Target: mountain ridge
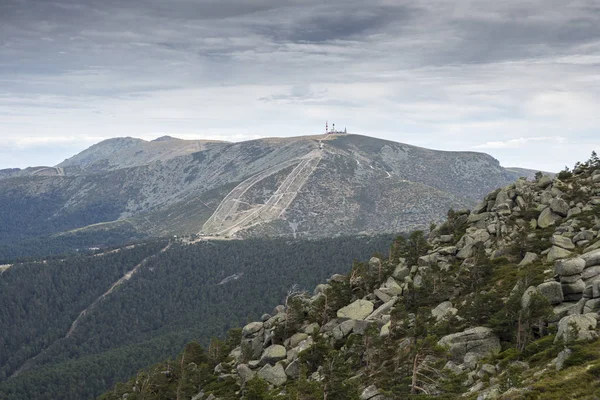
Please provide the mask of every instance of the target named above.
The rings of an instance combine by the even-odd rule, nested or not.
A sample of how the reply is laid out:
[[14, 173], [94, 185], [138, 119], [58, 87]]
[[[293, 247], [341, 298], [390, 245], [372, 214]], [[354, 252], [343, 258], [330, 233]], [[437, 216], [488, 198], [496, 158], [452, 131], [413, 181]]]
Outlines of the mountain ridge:
[[[198, 234], [235, 234], [241, 237], [268, 235], [298, 237], [347, 235], [357, 233], [397, 232], [426, 227], [431, 222], [441, 219], [449, 208], [470, 208], [476, 199], [496, 187], [506, 185], [522, 174], [502, 168], [496, 159], [484, 153], [439, 151], [358, 135], [347, 134], [255, 139], [244, 142], [188, 141], [172, 139], [149, 142], [131, 138], [116, 138], [97, 144], [54, 167], [23, 171], [0, 171], [0, 200], [7, 223], [0, 237], [21, 236], [26, 238], [86, 231], [92, 236], [121, 232], [125, 227], [141, 237]], [[226, 201], [229, 212], [219, 216], [225, 219], [216, 225], [205, 224]], [[396, 195], [386, 197], [384, 187]]]

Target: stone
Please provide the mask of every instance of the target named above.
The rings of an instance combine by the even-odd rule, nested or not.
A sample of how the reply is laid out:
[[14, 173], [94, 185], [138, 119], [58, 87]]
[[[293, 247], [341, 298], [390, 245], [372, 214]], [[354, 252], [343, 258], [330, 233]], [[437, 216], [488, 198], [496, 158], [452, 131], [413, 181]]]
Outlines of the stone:
[[583, 271], [581, 275], [582, 279], [586, 280], [594, 278], [600, 275], [600, 266], [591, 266], [593, 267], [585, 268]]
[[596, 266], [600, 265], [600, 249], [596, 250], [594, 250], [585, 253], [580, 256], [585, 262], [585, 267], [589, 267]]
[[393, 297], [391, 300], [382, 305], [365, 318], [365, 321], [375, 321], [385, 314], [390, 314], [390, 312], [397, 300], [397, 297]]
[[575, 246], [571, 240], [567, 237], [560, 235], [556, 235], [556, 234], [551, 237], [550, 242], [554, 245], [560, 247], [564, 249], [571, 250], [575, 248]]
[[532, 298], [534, 294], [538, 294], [539, 293], [536, 287], [534, 286], [529, 286], [525, 291], [522, 296], [521, 301], [521, 307], [524, 309], [528, 308]]
[[547, 256], [547, 261], [549, 262], [553, 262], [557, 260], [567, 258], [571, 256], [572, 252], [569, 251], [557, 246], [552, 246]]
[[463, 358], [463, 365], [469, 370], [473, 370], [477, 368], [477, 365], [479, 361], [483, 358], [485, 357], [480, 354], [475, 353], [471, 352], [467, 352]]
[[539, 256], [536, 254], [531, 252], [527, 252], [519, 264], [519, 266], [525, 266], [529, 265], [533, 263], [539, 259]]
[[542, 189], [544, 189], [551, 185], [552, 183], [552, 179], [551, 177], [547, 175], [543, 175], [536, 183], [536, 186]]
[[339, 274], [335, 274], [331, 276], [328, 281], [331, 282], [335, 282], [342, 283], [346, 281], [346, 277], [343, 275]]
[[308, 338], [308, 334], [304, 333], [295, 333], [290, 339], [289, 344], [291, 348], [296, 347], [299, 343]]
[[437, 253], [443, 256], [452, 256], [456, 254], [457, 250], [456, 246], [446, 246], [448, 247], [444, 247], [437, 250]]
[[550, 209], [555, 213], [563, 217], [566, 217], [570, 208], [568, 203], [563, 199], [559, 198], [554, 198], [550, 204]]
[[334, 318], [334, 319], [329, 320], [328, 322], [321, 327], [320, 331], [323, 333], [331, 332], [332, 330], [342, 322], [343, 322], [343, 319]]
[[585, 284], [582, 279], [579, 279], [579, 280], [573, 283], [565, 283], [561, 284], [564, 296], [565, 295], [583, 293], [583, 292], [585, 288]]
[[393, 277], [389, 277], [386, 281], [383, 288], [387, 289], [386, 293], [391, 295], [393, 296], [397, 296], [401, 295], [403, 291], [402, 288]]
[[308, 334], [306, 335], [311, 335], [316, 331], [318, 332], [321, 327], [316, 322], [312, 322], [314, 323], [307, 325], [304, 329], [304, 333]]
[[574, 275], [564, 275], [560, 276], [560, 283], [563, 284], [569, 284], [574, 283], [583, 278], [581, 274], [576, 274]]
[[474, 247], [473, 243], [468, 243], [470, 244], [467, 244], [457, 253], [456, 258], [463, 260], [473, 256], [474, 252]]
[[369, 315], [373, 312], [374, 306], [372, 302], [365, 300], [361, 300], [359, 299], [347, 306], [342, 308], [337, 311], [337, 318], [346, 318], [359, 320], [363, 320]]
[[554, 267], [556, 275], [574, 275], [582, 273], [585, 267], [586, 263], [582, 258], [576, 257], [578, 258], [565, 259], [556, 261]]
[[264, 326], [263, 322], [252, 322], [243, 327], [242, 332], [242, 337], [245, 338], [252, 336], [259, 333], [259, 331], [264, 328], [262, 327]]
[[577, 307], [577, 303], [571, 302], [564, 302], [554, 307], [553, 308], [553, 312], [555, 317], [551, 320], [554, 322], [557, 321], [566, 316], [569, 315], [573, 314], [573, 309], [574, 311]]
[[490, 238], [490, 235], [487, 230], [488, 229], [478, 229], [478, 230], [468, 235], [473, 239], [474, 244], [487, 242], [486, 241]]
[[440, 235], [439, 239], [441, 243], [449, 243], [453, 242], [454, 238], [454, 236], [452, 235]]
[[570, 356], [572, 354], [572, 350], [568, 348], [565, 348], [559, 353], [554, 361], [555, 363], [556, 371], [558, 371], [562, 370], [566, 361]]
[[313, 293], [315, 295], [322, 294], [320, 293], [325, 293], [325, 291], [331, 288], [331, 285], [327, 284], [320, 284], [318, 285], [317, 285]]
[[537, 286], [537, 289], [540, 294], [548, 300], [551, 305], [556, 305], [562, 303], [564, 299], [561, 283], [554, 281], [550, 282], [545, 282]]
[[515, 200], [517, 205], [520, 209], [524, 210], [527, 208], [527, 204], [521, 195], [518, 195]]
[[242, 348], [248, 349], [250, 351], [252, 358], [258, 358], [261, 354], [263, 350], [263, 341], [260, 336], [256, 336], [253, 338], [242, 339], [241, 344]]
[[588, 230], [587, 230], [577, 233], [573, 238], [573, 242], [588, 241], [592, 241], [595, 237], [594, 233]]
[[600, 249], [600, 240], [598, 241], [597, 241], [591, 245], [586, 247], [583, 252], [586, 253], [591, 252], [591, 251]]
[[500, 342], [491, 329], [484, 327], [475, 327], [461, 332], [445, 336], [440, 339], [438, 344], [442, 346], [448, 346], [452, 359], [459, 362], [463, 359], [466, 353], [471, 352], [485, 356], [489, 355], [496, 354], [500, 351]]
[[366, 331], [371, 324], [371, 322], [355, 320], [355, 323], [353, 328], [352, 333], [360, 335], [364, 335]]
[[352, 332], [353, 329], [356, 321], [352, 319], [345, 321], [340, 324], [336, 327], [334, 328], [332, 332], [334, 339], [339, 340], [343, 339], [345, 337]]
[[360, 396], [360, 400], [370, 400], [374, 397], [380, 395], [379, 391], [375, 385], [372, 385], [364, 389]]
[[265, 365], [262, 369], [258, 371], [258, 376], [260, 377], [269, 383], [275, 386], [281, 386], [287, 382], [287, 376], [284, 369], [282, 365], [278, 363], [274, 366], [269, 365]]
[[572, 208], [571, 208], [568, 213], [567, 216], [568, 219], [572, 218], [574, 216], [578, 215], [582, 213], [582, 209], [580, 207], [576, 206]]
[[381, 327], [380, 332], [380, 337], [385, 337], [389, 336], [390, 333], [391, 321], [387, 323]]
[[486, 375], [491, 376], [496, 375], [497, 371], [494, 365], [493, 365], [486, 363], [481, 366], [480, 371], [484, 373]]
[[320, 329], [320, 328], [319, 324], [315, 322], [310, 324], [304, 328], [304, 333], [311, 335], [316, 331], [318, 332]]
[[452, 361], [448, 361], [443, 368], [443, 370], [447, 370], [451, 372], [456, 375], [459, 375], [463, 373], [463, 371], [457, 364]]
[[286, 359], [287, 353], [285, 347], [280, 345], [271, 345], [263, 351], [260, 360], [260, 365], [270, 364], [274, 364], [282, 360]]
[[375, 257], [371, 257], [369, 261], [369, 272], [374, 275], [377, 274], [381, 271], [382, 265], [381, 261], [379, 258]]
[[294, 349], [296, 350], [298, 354], [310, 348], [314, 345], [314, 341], [312, 337], [308, 337], [307, 339], [299, 343], [297, 347]]
[[537, 226], [543, 229], [553, 225], [559, 220], [560, 220], [560, 216], [557, 214], [553, 213], [551, 209], [548, 207], [543, 210], [538, 218], [537, 222]]
[[600, 298], [595, 298], [587, 301], [585, 304], [583, 312], [584, 314], [589, 313], [597, 313], [600, 309]]
[[432, 316], [436, 318], [437, 321], [440, 321], [445, 318], [451, 316], [456, 315], [458, 311], [455, 307], [454, 309], [452, 302], [446, 301], [441, 303], [433, 309], [431, 310]]
[[238, 364], [236, 368], [237, 373], [240, 378], [242, 384], [243, 384], [250, 380], [254, 378], [255, 374], [255, 372], [250, 369], [247, 364]]
[[402, 265], [398, 265], [395, 269], [392, 275], [393, 277], [394, 278], [400, 280], [400, 281], [404, 279], [405, 277], [410, 275], [410, 269], [406, 266]]
[[373, 293], [378, 299], [385, 303], [386, 302], [390, 301], [392, 298], [393, 297], [385, 293], [379, 289], [375, 289]]
[[300, 365], [301, 367], [300, 361], [296, 359], [296, 360], [292, 361], [285, 369], [285, 374], [291, 379], [298, 379], [298, 378], [300, 374]]
[[[558, 331], [554, 342], [556, 343], [562, 340], [566, 343], [581, 340], [591, 340], [598, 336], [595, 331], [597, 324], [596, 313], [587, 313], [589, 314], [577, 315], [570, 315], [562, 318], [558, 324]], [[572, 326], [575, 326], [578, 334], [575, 336]]]

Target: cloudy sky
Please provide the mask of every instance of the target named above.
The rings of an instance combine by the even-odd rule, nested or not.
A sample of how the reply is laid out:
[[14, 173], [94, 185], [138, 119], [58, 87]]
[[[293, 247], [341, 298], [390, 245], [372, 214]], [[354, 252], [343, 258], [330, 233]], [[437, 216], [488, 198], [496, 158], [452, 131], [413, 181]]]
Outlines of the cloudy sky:
[[167, 134], [178, 137], [240, 141], [266, 136], [288, 136], [321, 133], [326, 119], [353, 132], [436, 149], [484, 151], [498, 158], [503, 165], [556, 171], [588, 158], [593, 149], [600, 151], [600, 2], [596, 0], [369, 0], [0, 0], [0, 168], [45, 164], [52, 165], [98, 141], [119, 135], [150, 139]]

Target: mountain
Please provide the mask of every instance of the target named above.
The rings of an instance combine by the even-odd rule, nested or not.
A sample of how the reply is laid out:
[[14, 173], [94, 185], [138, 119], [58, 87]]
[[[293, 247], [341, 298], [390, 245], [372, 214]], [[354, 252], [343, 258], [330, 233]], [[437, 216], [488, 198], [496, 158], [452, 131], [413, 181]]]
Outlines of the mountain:
[[487, 194], [472, 211], [448, 212], [448, 219], [432, 229], [427, 237], [420, 230], [395, 240], [386, 256], [372, 257], [368, 263], [356, 263], [347, 275], [336, 274], [310, 292], [291, 290], [273, 311], [240, 328], [231, 330], [226, 340], [212, 340], [207, 349], [196, 343], [188, 343], [178, 357], [146, 369], [99, 397], [103, 400], [131, 399], [258, 400], [326, 399], [330, 400], [453, 399], [597, 399], [600, 387], [600, 161], [596, 156], [571, 171], [563, 171], [555, 177], [540, 176], [534, 181], [523, 179]]
[[237, 143], [202, 141], [188, 141], [164, 137], [151, 142], [130, 138], [111, 139], [97, 144], [56, 166], [0, 171], [0, 254], [17, 256], [16, 250], [41, 237], [51, 237], [58, 249], [64, 250], [73, 235], [87, 235], [89, 246], [103, 245], [106, 237], [136, 238], [200, 234], [245, 237], [278, 236], [303, 237], [321, 237], [362, 233], [397, 232], [426, 227], [433, 221], [439, 221], [449, 208], [471, 208], [477, 199], [494, 188], [508, 184], [525, 172], [503, 169], [497, 160], [483, 153], [437, 151], [359, 135], [322, 135], [287, 138], [270, 138]]

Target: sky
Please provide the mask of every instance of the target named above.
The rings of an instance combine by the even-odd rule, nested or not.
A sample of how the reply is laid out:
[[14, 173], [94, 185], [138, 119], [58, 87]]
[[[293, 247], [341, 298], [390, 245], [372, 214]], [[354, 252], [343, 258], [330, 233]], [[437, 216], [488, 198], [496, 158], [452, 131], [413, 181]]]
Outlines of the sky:
[[324, 132], [325, 120], [357, 133], [435, 149], [487, 152], [504, 164], [554, 172], [588, 158], [592, 150], [600, 151], [600, 2], [596, 0], [369, 0], [79, 0], [0, 0], [0, 168], [53, 165], [101, 140], [124, 135], [151, 140], [164, 134], [187, 139], [247, 140], [270, 136], [297, 136]]

